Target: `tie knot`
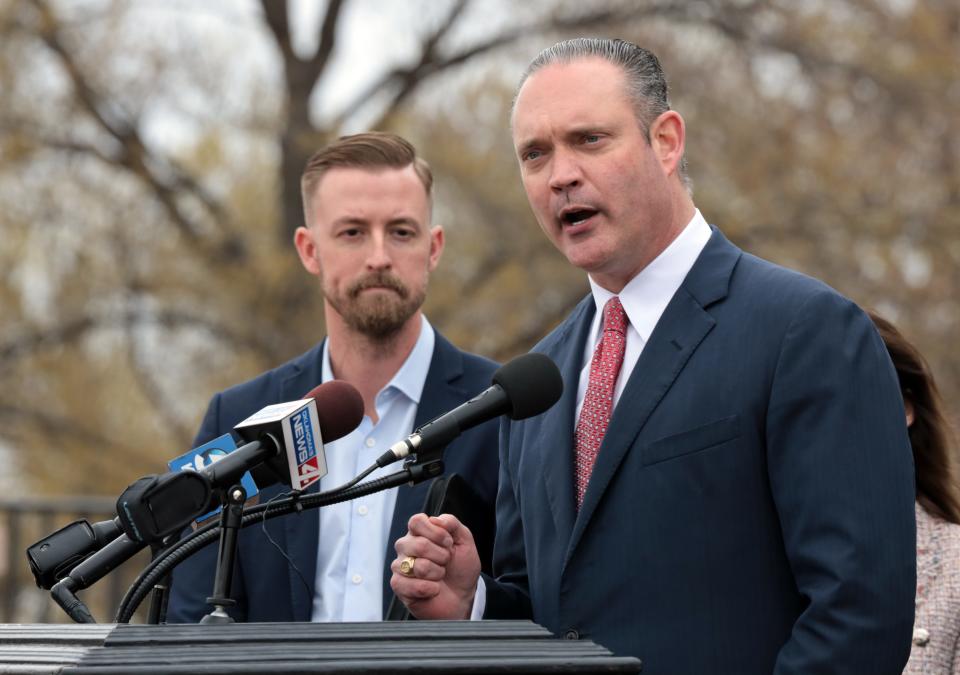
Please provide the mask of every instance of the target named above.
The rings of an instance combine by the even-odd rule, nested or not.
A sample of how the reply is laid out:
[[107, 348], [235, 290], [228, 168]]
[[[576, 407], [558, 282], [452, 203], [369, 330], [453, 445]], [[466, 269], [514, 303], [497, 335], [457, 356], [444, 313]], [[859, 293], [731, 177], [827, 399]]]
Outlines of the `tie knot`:
[[627, 318], [618, 296], [614, 296], [607, 301], [603, 311], [604, 319], [603, 331], [615, 331], [621, 334], [625, 334], [627, 322]]

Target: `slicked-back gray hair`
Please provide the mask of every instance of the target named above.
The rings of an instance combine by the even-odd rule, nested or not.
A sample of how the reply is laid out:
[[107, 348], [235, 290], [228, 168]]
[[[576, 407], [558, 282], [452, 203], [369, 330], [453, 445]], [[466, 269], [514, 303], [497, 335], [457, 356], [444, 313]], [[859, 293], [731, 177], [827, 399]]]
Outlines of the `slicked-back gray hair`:
[[[565, 64], [588, 58], [601, 58], [620, 68], [626, 77], [626, 93], [634, 108], [637, 120], [649, 143], [651, 125], [658, 116], [671, 109], [669, 100], [667, 80], [656, 54], [623, 39], [576, 38], [563, 41], [541, 51], [524, 72], [517, 87], [517, 94], [529, 77], [542, 68], [554, 64]], [[685, 155], [679, 164], [679, 176], [690, 192], [691, 186], [687, 173], [687, 165]]]

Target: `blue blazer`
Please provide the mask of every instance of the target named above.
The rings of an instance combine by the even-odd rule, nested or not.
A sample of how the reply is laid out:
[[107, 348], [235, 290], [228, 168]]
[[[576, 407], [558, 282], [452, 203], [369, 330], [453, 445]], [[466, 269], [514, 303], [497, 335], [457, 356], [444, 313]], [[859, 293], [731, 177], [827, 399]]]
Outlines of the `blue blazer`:
[[[267, 530], [280, 547], [290, 556], [303, 576], [303, 582], [273, 545], [268, 542], [259, 524], [241, 529], [231, 595], [239, 603], [230, 613], [238, 620], [253, 622], [282, 621], [311, 621], [319, 530], [319, 511], [313, 509], [266, 521]], [[321, 382], [322, 342], [304, 354], [275, 369], [214, 396], [194, 442], [194, 447], [233, 430], [233, 426], [266, 405], [300, 398]], [[490, 386], [497, 363], [459, 350], [437, 332], [434, 351], [415, 419], [415, 428], [460, 404]], [[457, 473], [466, 479], [487, 509], [492, 521], [497, 485], [497, 420], [493, 420], [462, 434], [444, 453], [446, 473]], [[212, 593], [217, 551], [213, 543], [182, 563], [174, 571], [167, 616], [168, 623], [195, 623], [212, 609], [204, 601]], [[422, 511], [430, 481], [412, 487], [405, 485], [399, 488], [384, 559], [384, 611], [392, 598], [389, 565], [394, 558], [393, 543], [407, 532], [407, 522], [411, 515]], [[261, 492], [261, 503], [288, 489], [278, 484]], [[317, 483], [306, 491], [316, 492]]]
[[897, 380], [881, 339], [863, 311], [824, 284], [743, 253], [715, 231], [651, 335], [615, 409], [579, 513], [574, 506], [573, 434], [577, 384], [595, 301], [587, 296], [561, 325], [534, 348], [557, 361], [566, 384], [561, 401], [542, 416], [503, 424], [494, 568], [497, 579], [487, 578], [487, 618], [530, 617], [561, 636], [590, 638], [619, 654], [642, 658], [646, 673], [900, 673], [909, 654], [914, 608], [915, 572], [914, 484], [912, 459]]

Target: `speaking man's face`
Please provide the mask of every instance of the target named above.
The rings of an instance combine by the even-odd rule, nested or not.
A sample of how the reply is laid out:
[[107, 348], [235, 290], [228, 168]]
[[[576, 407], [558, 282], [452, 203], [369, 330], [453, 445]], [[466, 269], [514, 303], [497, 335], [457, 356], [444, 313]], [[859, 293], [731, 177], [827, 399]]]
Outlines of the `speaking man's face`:
[[615, 293], [662, 250], [662, 242], [671, 221], [671, 201], [665, 169], [644, 133], [626, 93], [625, 76], [619, 67], [596, 57], [546, 66], [530, 76], [519, 90], [512, 121], [513, 139], [527, 196], [541, 229], [572, 264], [590, 273], [594, 280]]

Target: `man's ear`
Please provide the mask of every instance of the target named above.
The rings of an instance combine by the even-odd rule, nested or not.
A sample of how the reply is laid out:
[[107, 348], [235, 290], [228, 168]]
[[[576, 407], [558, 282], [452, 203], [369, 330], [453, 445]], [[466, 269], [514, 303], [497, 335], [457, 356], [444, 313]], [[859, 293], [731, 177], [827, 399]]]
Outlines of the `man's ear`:
[[445, 243], [445, 237], [443, 227], [439, 225], [435, 225], [430, 230], [430, 244], [429, 271], [434, 271], [439, 263]]
[[307, 271], [314, 275], [319, 275], [321, 271], [316, 253], [317, 246], [312, 230], [302, 226], [297, 228], [294, 235], [294, 243], [302, 264]]
[[655, 119], [650, 128], [650, 140], [651, 146], [658, 160], [666, 175], [673, 175], [678, 173], [685, 146], [685, 124], [680, 114], [672, 110], [668, 110]]

